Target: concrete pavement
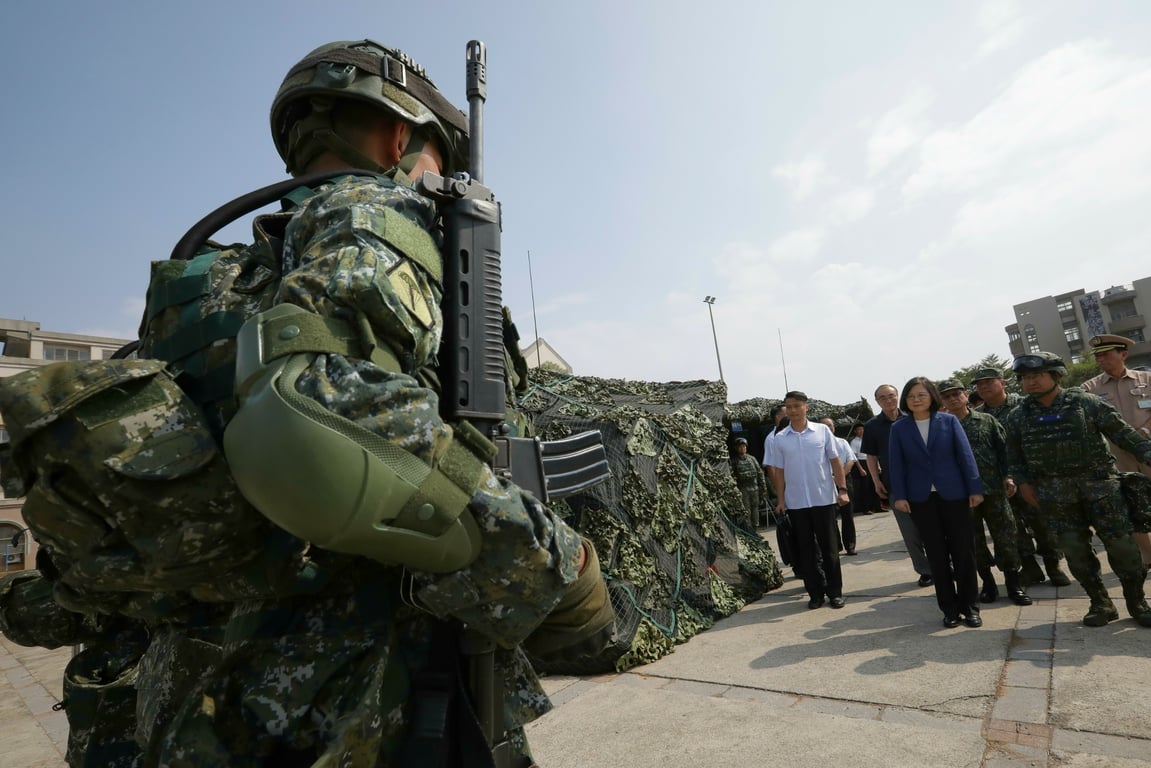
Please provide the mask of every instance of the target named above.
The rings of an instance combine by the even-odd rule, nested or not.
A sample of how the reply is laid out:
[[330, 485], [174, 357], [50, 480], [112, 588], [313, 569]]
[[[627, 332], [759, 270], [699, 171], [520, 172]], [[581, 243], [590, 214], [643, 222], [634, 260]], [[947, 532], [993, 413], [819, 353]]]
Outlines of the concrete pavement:
[[[543, 681], [558, 707], [529, 728], [529, 738], [542, 768], [744, 766], [892, 768], [945, 766], [1113, 768], [1151, 767], [1151, 629], [1140, 628], [1125, 614], [1117, 582], [1108, 571], [1107, 582], [1124, 618], [1104, 628], [1089, 629], [1078, 623], [1088, 604], [1080, 587], [1032, 587], [1035, 604], [1021, 609], [1003, 599], [983, 608], [984, 628], [943, 629], [931, 588], [918, 588], [891, 513], [857, 518], [860, 555], [844, 559], [846, 608], [808, 610], [801, 582], [795, 580], [692, 639], [666, 658], [623, 674], [588, 678], [552, 677]], [[62, 765], [67, 723], [51, 707], [60, 697], [60, 676], [71, 652], [21, 648], [0, 637], [0, 768], [56, 768]]]
[[1124, 619], [1101, 629], [1079, 624], [1089, 602], [1078, 585], [1060, 589], [1042, 584], [1029, 590], [1036, 604], [1020, 608], [1003, 599], [983, 607], [984, 627], [945, 629], [931, 588], [918, 588], [892, 513], [858, 517], [859, 556], [843, 558], [846, 608], [808, 610], [802, 583], [794, 579], [652, 664], [622, 674], [583, 679], [553, 677], [544, 681], [558, 708], [528, 728], [536, 758], [544, 768], [751, 765], [802, 767], [927, 766], [1151, 766], [1151, 629], [1140, 628], [1125, 614], [1117, 581], [1108, 571], [1107, 583]]

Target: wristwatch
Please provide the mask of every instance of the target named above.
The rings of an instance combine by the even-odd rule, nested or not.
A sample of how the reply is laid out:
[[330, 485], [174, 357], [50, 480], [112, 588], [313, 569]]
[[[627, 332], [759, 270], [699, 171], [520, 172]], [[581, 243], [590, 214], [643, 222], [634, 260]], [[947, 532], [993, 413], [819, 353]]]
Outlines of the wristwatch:
[[844, 493], [849, 492], [847, 488], [843, 486], [837, 486], [837, 491], [840, 492]]

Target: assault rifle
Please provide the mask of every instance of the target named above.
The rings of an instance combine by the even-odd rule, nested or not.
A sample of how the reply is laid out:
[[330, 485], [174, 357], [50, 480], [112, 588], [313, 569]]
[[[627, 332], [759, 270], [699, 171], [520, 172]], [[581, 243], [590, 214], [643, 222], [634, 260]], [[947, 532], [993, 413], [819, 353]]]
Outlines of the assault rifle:
[[486, 50], [483, 42], [469, 41], [466, 56], [469, 111], [469, 171], [447, 178], [426, 171], [416, 183], [416, 189], [439, 203], [446, 237], [444, 252], [444, 334], [440, 350], [441, 412], [448, 422], [467, 420], [496, 444], [498, 452], [492, 468], [545, 502], [587, 489], [609, 476], [600, 432], [592, 430], [558, 441], [543, 442], [537, 439], [509, 436], [506, 421], [505, 361], [500, 257], [501, 209], [491, 190], [483, 184], [483, 106], [486, 99]]
[[[417, 190], [438, 202], [445, 232], [443, 317], [444, 333], [440, 349], [441, 413], [449, 423], [466, 419], [498, 447], [492, 469], [544, 501], [567, 496], [592, 486], [610, 476], [599, 431], [587, 431], [559, 441], [543, 442], [535, 438], [511, 436], [506, 421], [505, 351], [500, 259], [501, 209], [491, 190], [483, 184], [483, 108], [486, 97], [486, 47], [475, 39], [466, 45], [467, 96], [469, 105], [469, 170], [447, 179], [428, 171], [415, 184]], [[469, 686], [478, 719], [497, 768], [511, 765], [511, 745], [504, 739], [503, 706], [495, 679], [493, 642], [466, 628], [460, 641], [468, 664]]]

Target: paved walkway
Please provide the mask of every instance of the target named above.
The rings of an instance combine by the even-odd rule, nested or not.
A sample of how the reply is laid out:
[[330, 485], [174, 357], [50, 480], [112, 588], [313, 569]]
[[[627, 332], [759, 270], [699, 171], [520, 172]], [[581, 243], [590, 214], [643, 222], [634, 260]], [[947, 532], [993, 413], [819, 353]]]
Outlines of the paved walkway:
[[932, 589], [919, 589], [891, 513], [857, 518], [860, 556], [843, 558], [846, 608], [809, 610], [802, 583], [790, 577], [783, 586], [654, 663], [623, 674], [584, 679], [551, 677], [544, 682], [558, 708], [529, 727], [529, 739], [543, 768], [754, 765], [804, 767], [1045, 766], [1151, 767], [1151, 631], [1127, 619], [1116, 580], [1108, 573], [1108, 584], [1124, 618], [1104, 628], [1089, 629], [1078, 623], [1089, 603], [1078, 585], [1060, 589], [1043, 585], [1030, 589], [1036, 604], [1020, 608], [1003, 599], [983, 608], [984, 628], [944, 629]]
[[[544, 681], [558, 707], [528, 729], [537, 759], [544, 768], [745, 766], [884, 768], [950, 766], [1108, 768], [1151, 766], [1151, 632], [1126, 618], [1116, 580], [1108, 573], [1108, 584], [1125, 618], [1104, 628], [1090, 629], [1078, 623], [1088, 604], [1078, 585], [1061, 589], [1041, 585], [1030, 590], [1036, 604], [1021, 609], [1003, 599], [983, 609], [983, 629], [943, 629], [931, 589], [917, 588], [891, 513], [858, 518], [860, 555], [843, 559], [847, 608], [808, 610], [801, 583], [793, 580], [654, 663], [623, 674], [586, 678], [554, 677]], [[67, 723], [51, 706], [59, 700], [61, 672], [71, 652], [21, 648], [0, 637], [0, 720], [3, 736], [0, 767], [55, 768], [62, 766]]]
[[52, 709], [62, 696], [62, 672], [71, 656], [71, 648], [52, 651], [18, 646], [0, 634], [0, 753], [0, 768], [56, 768], [65, 765], [64, 758], [68, 729], [64, 713]]

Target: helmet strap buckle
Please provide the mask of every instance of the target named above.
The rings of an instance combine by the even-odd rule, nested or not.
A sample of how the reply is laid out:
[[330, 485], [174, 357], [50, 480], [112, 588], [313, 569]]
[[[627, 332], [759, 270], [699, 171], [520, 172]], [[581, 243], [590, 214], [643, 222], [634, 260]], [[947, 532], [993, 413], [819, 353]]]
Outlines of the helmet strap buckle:
[[381, 55], [380, 74], [384, 79], [397, 85], [402, 88], [406, 89], [407, 85], [406, 76], [407, 72], [407, 68], [404, 62], [390, 55], [391, 54], [386, 52]]

